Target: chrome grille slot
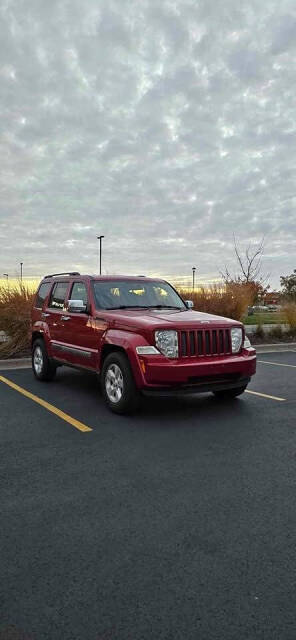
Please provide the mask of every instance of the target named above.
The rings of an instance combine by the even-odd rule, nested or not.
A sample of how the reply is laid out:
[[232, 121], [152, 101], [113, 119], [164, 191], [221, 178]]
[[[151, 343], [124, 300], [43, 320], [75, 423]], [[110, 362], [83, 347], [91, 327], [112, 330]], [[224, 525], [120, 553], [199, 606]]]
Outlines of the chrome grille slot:
[[181, 334], [181, 355], [183, 356], [187, 356], [187, 344], [186, 335], [186, 331], [182, 331]]
[[202, 331], [198, 331], [197, 334], [197, 355], [203, 355], [203, 340]]
[[223, 354], [224, 352], [224, 334], [223, 330], [219, 330], [219, 353]]
[[194, 331], [190, 331], [189, 334], [190, 353], [191, 356], [195, 355], [195, 333]]
[[218, 331], [214, 330], [212, 332], [212, 350], [214, 354], [217, 354], [217, 332]]
[[205, 331], [205, 344], [206, 350], [205, 348], [206, 355], [210, 355], [210, 333], [207, 329], [207, 331]]

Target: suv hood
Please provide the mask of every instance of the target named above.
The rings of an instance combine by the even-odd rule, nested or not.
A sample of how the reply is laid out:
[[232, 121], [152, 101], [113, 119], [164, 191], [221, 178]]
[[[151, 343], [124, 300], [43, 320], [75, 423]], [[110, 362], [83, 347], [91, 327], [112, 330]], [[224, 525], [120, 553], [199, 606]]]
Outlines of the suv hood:
[[128, 309], [126, 310], [120, 310], [108, 311], [109, 319], [114, 327], [124, 329], [133, 329], [137, 328], [152, 329], [163, 328], [190, 329], [222, 327], [235, 326], [243, 326], [240, 322], [219, 316], [191, 310], [177, 310], [165, 309], [161, 310], [157, 309]]

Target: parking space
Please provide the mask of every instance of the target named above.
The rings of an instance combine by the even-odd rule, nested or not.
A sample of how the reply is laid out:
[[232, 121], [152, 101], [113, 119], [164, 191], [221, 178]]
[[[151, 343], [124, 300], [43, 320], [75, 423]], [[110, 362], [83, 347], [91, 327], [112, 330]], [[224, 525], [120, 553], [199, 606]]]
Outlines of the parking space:
[[[295, 571], [295, 474], [296, 452], [295, 407], [296, 352], [258, 355], [258, 372], [249, 389], [262, 395], [245, 394], [232, 402], [220, 403], [209, 394], [183, 399], [146, 399], [138, 415], [130, 417], [113, 416], [104, 406], [95, 376], [61, 367], [54, 382], [42, 384], [36, 381], [29, 370], [0, 371], [0, 418], [2, 517], [0, 536], [2, 560], [0, 639], [13, 627], [16, 640], [25, 634], [28, 640], [66, 639], [77, 640], [149, 640], [153, 638], [198, 640], [246, 640], [251, 638], [295, 640], [295, 623], [292, 603]], [[71, 420], [89, 428], [80, 431]]]
[[258, 391], [264, 393], [274, 395], [283, 398], [288, 402], [294, 402], [296, 399], [296, 351], [284, 352], [258, 354], [257, 370], [257, 374], [251, 382], [249, 389]]

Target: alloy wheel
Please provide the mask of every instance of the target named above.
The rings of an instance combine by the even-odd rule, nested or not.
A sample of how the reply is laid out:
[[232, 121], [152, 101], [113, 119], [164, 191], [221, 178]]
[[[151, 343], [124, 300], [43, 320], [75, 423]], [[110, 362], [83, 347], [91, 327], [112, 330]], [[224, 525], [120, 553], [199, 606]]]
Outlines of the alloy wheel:
[[123, 387], [124, 385], [122, 372], [120, 368], [116, 363], [111, 363], [106, 372], [105, 379], [105, 386], [107, 395], [109, 399], [112, 403], [117, 403], [121, 400], [123, 393]]
[[42, 373], [43, 365], [43, 354], [41, 349], [40, 346], [36, 346], [35, 350], [34, 351], [33, 364], [34, 362], [34, 368], [37, 374], [38, 375], [40, 375]]

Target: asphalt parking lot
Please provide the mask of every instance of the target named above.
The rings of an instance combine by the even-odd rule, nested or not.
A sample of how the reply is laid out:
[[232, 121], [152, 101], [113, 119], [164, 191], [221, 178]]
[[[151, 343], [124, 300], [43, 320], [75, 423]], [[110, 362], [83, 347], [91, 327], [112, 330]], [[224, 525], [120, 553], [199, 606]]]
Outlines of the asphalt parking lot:
[[218, 402], [210, 394], [182, 399], [145, 399], [142, 411], [134, 417], [114, 416], [105, 408], [94, 376], [61, 367], [53, 383], [37, 383], [29, 369], [0, 371], [1, 513], [0, 541], [1, 555], [1, 605], [0, 640], [296, 640], [295, 606], [296, 398], [296, 351], [258, 354], [258, 372], [244, 396], [227, 403]]

